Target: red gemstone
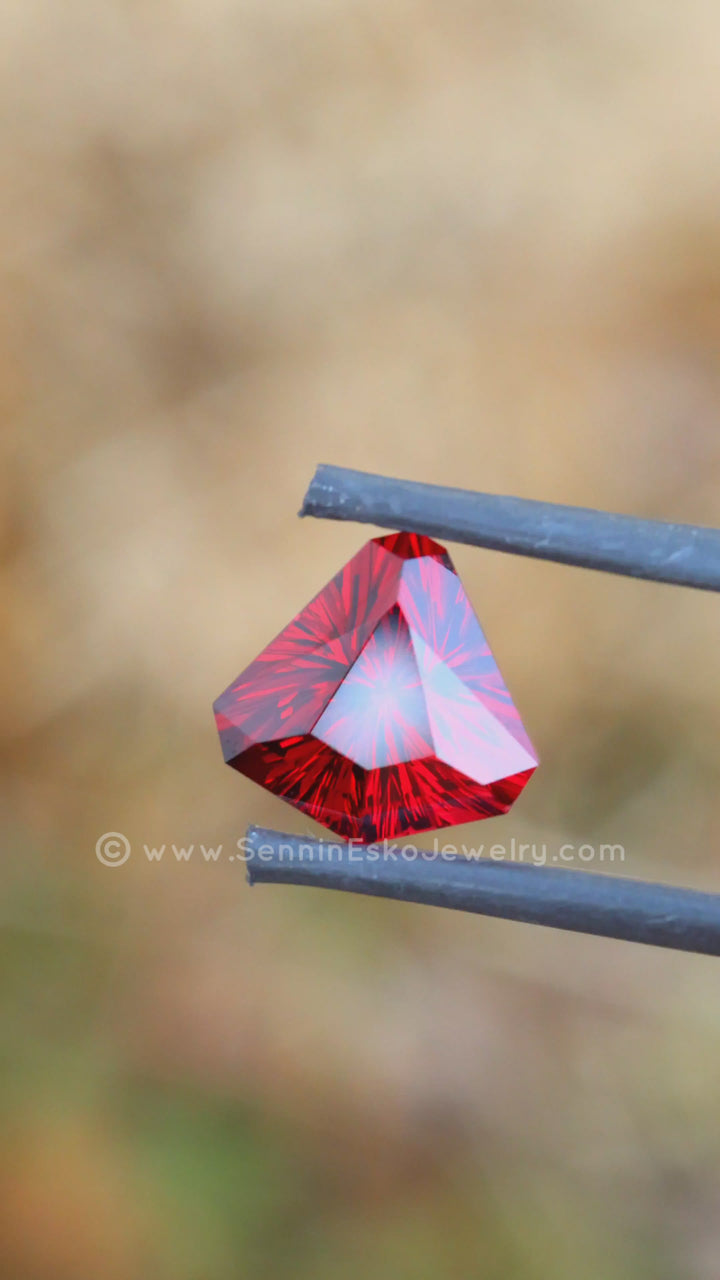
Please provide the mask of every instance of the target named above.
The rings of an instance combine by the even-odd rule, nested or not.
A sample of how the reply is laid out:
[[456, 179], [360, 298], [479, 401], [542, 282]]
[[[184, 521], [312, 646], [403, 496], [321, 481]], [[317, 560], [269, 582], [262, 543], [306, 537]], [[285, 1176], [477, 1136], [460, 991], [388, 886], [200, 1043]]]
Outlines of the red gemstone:
[[226, 762], [341, 836], [368, 843], [506, 813], [534, 771], [538, 760], [446, 549], [424, 535], [399, 533], [370, 540], [216, 700], [214, 710]]

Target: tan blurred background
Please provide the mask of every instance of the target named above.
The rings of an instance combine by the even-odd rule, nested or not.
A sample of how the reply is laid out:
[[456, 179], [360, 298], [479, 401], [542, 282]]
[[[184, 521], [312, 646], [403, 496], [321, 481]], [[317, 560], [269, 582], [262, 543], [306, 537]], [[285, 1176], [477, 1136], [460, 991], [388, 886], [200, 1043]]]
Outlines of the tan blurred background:
[[[316, 462], [700, 523], [720, 523], [720, 13], [709, 3], [467, 0], [5, 0], [0, 13], [0, 408], [3, 424], [3, 780], [0, 1248], [10, 1280], [317, 1280], [624, 1278], [715, 1280], [720, 1273], [720, 971], [713, 961], [417, 908], [288, 889], [246, 888], [240, 863], [147, 863], [141, 845], [233, 844], [250, 820], [303, 830], [296, 813], [222, 765], [210, 702], [373, 531], [295, 518]], [[720, 889], [720, 663], [716, 598], [458, 548], [452, 552], [544, 763], [511, 815], [492, 824], [492, 838], [622, 842], [623, 873]], [[101, 867], [94, 842], [106, 830], [126, 833], [134, 853], [123, 867]], [[481, 823], [457, 835], [490, 839]]]

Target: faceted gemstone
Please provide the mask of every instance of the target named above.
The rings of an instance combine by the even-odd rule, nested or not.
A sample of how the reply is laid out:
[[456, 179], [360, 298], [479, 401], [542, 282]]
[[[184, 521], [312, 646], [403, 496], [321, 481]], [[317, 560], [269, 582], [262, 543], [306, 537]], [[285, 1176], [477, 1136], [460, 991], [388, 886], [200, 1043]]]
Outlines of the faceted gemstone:
[[370, 540], [216, 700], [214, 710], [226, 762], [343, 837], [369, 843], [505, 813], [537, 767], [537, 757], [446, 549], [426, 536], [398, 533]]

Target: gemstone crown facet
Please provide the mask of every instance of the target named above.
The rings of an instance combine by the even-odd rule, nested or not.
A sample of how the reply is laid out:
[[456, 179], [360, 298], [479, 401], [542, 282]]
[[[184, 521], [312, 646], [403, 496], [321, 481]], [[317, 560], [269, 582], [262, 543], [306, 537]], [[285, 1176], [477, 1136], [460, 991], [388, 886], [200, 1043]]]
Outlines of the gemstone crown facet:
[[425, 535], [402, 532], [370, 540], [232, 683], [213, 705], [225, 762], [343, 837], [369, 843], [506, 813], [539, 763], [474, 612], [446, 549]]

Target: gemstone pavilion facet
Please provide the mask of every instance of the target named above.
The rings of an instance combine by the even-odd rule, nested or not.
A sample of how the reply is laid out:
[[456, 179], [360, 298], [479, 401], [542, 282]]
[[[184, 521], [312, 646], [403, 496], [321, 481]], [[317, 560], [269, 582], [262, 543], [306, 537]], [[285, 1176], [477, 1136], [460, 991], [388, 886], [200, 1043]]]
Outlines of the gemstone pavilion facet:
[[538, 760], [446, 549], [426, 536], [399, 533], [370, 540], [216, 700], [214, 710], [226, 762], [341, 836], [368, 843], [506, 813], [536, 768]]

